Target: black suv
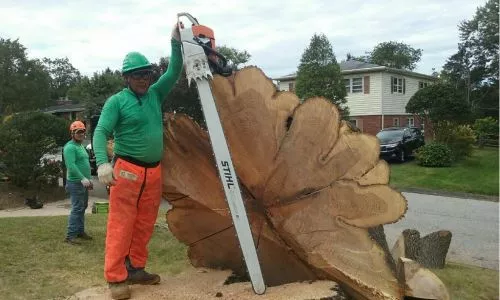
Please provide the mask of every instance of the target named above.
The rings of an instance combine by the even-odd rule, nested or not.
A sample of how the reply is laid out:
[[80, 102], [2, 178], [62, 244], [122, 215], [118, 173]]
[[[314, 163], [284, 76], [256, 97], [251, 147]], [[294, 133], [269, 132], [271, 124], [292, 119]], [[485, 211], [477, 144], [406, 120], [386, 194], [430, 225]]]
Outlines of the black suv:
[[415, 127], [392, 127], [383, 129], [376, 135], [380, 143], [380, 156], [386, 159], [390, 159], [395, 158], [401, 162], [404, 162], [409, 156], [413, 154], [413, 151], [424, 145], [424, 137], [421, 130]]

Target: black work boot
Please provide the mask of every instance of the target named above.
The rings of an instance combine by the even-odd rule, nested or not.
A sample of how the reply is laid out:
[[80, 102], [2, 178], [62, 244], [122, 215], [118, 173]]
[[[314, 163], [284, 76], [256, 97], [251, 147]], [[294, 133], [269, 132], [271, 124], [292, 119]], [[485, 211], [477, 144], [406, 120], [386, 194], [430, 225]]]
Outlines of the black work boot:
[[130, 258], [126, 255], [125, 262], [126, 268], [128, 272], [128, 277], [127, 281], [129, 284], [133, 284], [152, 285], [159, 283], [161, 279], [159, 275], [155, 274], [151, 274], [145, 271], [144, 268], [135, 268], [131, 263]]
[[142, 268], [138, 268], [140, 269], [130, 270], [129, 269], [127, 282], [130, 284], [152, 285], [159, 283], [161, 279], [159, 275], [155, 274], [151, 274], [147, 272]]
[[127, 283], [128, 282], [122, 281], [124, 282], [109, 283], [109, 287], [111, 294], [112, 299], [118, 300], [123, 299], [128, 299], [132, 296], [131, 295], [130, 289]]
[[79, 234], [78, 233], [77, 237], [82, 239], [85, 240], [92, 240], [93, 238], [86, 233], [84, 232]]

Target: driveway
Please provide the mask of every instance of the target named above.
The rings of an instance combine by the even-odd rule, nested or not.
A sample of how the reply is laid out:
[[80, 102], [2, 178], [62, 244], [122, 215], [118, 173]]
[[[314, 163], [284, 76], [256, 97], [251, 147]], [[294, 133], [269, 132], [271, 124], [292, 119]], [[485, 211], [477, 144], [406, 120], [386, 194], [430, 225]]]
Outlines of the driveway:
[[498, 202], [494, 202], [412, 193], [402, 193], [408, 201], [408, 210], [404, 218], [397, 223], [384, 226], [389, 246], [391, 249], [396, 240], [404, 229], [415, 229], [419, 231], [422, 237], [432, 232], [440, 230], [448, 230], [452, 232], [452, 239], [448, 253], [447, 260], [498, 270], [499, 256], [499, 206]]

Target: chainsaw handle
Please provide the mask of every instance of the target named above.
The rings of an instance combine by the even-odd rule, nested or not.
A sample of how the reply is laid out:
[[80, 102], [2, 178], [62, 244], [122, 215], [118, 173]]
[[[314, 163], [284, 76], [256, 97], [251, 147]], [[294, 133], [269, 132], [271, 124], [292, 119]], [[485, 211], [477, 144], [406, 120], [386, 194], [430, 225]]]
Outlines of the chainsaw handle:
[[181, 17], [186, 17], [190, 20], [193, 25], [199, 25], [199, 23], [196, 18], [195, 18], [190, 14], [186, 12], [180, 12], [182, 13], [178, 13], [177, 16], [178, 20]]

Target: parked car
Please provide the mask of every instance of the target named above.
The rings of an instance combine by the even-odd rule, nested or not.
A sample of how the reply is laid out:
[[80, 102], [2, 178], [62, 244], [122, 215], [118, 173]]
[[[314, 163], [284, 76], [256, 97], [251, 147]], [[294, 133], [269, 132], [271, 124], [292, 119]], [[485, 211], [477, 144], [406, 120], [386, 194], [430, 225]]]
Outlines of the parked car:
[[403, 163], [417, 149], [425, 144], [424, 137], [421, 130], [415, 127], [392, 127], [383, 129], [376, 135], [380, 143], [380, 156], [385, 159], [396, 159]]

